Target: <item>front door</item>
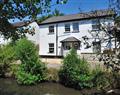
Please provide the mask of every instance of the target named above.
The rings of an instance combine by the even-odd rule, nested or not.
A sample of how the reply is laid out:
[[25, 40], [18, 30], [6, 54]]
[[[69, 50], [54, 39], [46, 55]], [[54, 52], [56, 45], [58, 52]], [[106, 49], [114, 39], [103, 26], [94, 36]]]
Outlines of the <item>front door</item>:
[[69, 53], [70, 49], [75, 48], [73, 49], [80, 50], [80, 42], [76, 41], [72, 41], [74, 42], [64, 42], [62, 43], [63, 49], [63, 56], [67, 55]]

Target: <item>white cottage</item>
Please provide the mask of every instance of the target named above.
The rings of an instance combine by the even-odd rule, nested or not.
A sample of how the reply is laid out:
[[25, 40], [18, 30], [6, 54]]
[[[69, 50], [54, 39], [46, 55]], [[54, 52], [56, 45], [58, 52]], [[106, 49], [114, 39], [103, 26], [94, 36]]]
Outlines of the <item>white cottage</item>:
[[[33, 22], [27, 21], [25, 22], [18, 22], [11, 24], [14, 25], [12, 26], [17, 28], [21, 27], [25, 29], [30, 29], [28, 30], [33, 31], [33, 36], [32, 34], [26, 33], [26, 38], [27, 36], [28, 40], [32, 41], [34, 44], [38, 45], [39, 43], [39, 30], [40, 32], [39, 26], [36, 22], [32, 21]], [[8, 40], [3, 37], [5, 36], [0, 35], [0, 45], [3, 45], [8, 43], [9, 41], [10, 43], [10, 39]]]
[[32, 31], [32, 34], [28, 33], [25, 34], [28, 40], [32, 41], [34, 44], [38, 45], [39, 43], [39, 31], [40, 33], [39, 25], [34, 21], [27, 21], [23, 22], [17, 22], [13, 24], [13, 26], [18, 28], [21, 27], [24, 29], [28, 29], [31, 33]]
[[[39, 24], [40, 29], [39, 40], [39, 46], [40, 50], [39, 51], [39, 55], [43, 57], [61, 57], [67, 54], [71, 48], [75, 48], [77, 51], [78, 55], [82, 54], [86, 54], [86, 53], [90, 54], [98, 52], [103, 52], [104, 48], [102, 47], [105, 47], [106, 43], [101, 43], [96, 37], [96, 35], [95, 34], [93, 38], [93, 35], [92, 37], [90, 32], [97, 31], [95, 32], [99, 32], [99, 35], [102, 39], [104, 32], [102, 31], [100, 31], [99, 26], [101, 23], [105, 23], [108, 24], [113, 23], [113, 20], [111, 18], [115, 15], [113, 11], [109, 10], [101, 10], [97, 11], [77, 14], [61, 16], [48, 18], [48, 19]], [[90, 39], [88, 40], [91, 41], [91, 47], [86, 49], [86, 45], [84, 45], [83, 37], [87, 37], [86, 36]]]

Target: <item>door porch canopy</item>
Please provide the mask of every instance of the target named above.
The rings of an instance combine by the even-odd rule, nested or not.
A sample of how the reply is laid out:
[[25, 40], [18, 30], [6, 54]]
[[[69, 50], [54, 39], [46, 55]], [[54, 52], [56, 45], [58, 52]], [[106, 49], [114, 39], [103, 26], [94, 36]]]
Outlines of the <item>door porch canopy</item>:
[[80, 48], [80, 42], [82, 42], [78, 39], [74, 37], [69, 37], [61, 41], [62, 45], [64, 50], [70, 50], [72, 48], [79, 50]]
[[74, 37], [69, 37], [61, 41], [61, 43], [68, 42], [80, 42], [80, 40]]

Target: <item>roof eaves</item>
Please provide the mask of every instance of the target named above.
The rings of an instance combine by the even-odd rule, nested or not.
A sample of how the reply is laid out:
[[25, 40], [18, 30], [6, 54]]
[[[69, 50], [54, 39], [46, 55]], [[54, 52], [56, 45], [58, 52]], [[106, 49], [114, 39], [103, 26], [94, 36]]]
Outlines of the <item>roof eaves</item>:
[[73, 19], [60, 21], [49, 22], [39, 23], [39, 25], [43, 25], [56, 23], [68, 22], [72, 21], [85, 20], [89, 19], [98, 18], [98, 17], [101, 18], [108, 17], [112, 17], [114, 15], [107, 15], [103, 16], [99, 16], [95, 17], [97, 16], [86, 18], [88, 17], [85, 18]]

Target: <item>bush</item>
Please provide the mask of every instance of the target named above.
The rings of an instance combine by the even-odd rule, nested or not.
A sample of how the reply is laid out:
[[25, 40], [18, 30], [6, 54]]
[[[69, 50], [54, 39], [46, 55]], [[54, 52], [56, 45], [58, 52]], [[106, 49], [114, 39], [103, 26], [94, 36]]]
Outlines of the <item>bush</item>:
[[101, 70], [100, 68], [96, 67], [96, 69], [94, 69], [92, 75], [93, 73], [94, 80], [93, 78], [94, 87], [98, 88], [96, 89], [101, 89], [102, 90], [111, 86], [111, 80], [113, 80], [109, 78], [112, 78], [110, 74], [109, 73], [109, 72]]
[[18, 70], [20, 66], [20, 64], [11, 64], [10, 66], [10, 70], [11, 76], [15, 78], [16, 73]]
[[[21, 60], [22, 65], [21, 63], [20, 67], [21, 68], [19, 68], [17, 73], [16, 76], [18, 83], [23, 84], [27, 84], [25, 85], [29, 84], [27, 85], [33, 84], [40, 81], [44, 80], [44, 76], [45, 66], [39, 59], [39, 56], [36, 48], [34, 44], [26, 39], [23, 39], [19, 40], [16, 44], [16, 54], [18, 59]], [[27, 77], [24, 77], [25, 76]]]
[[93, 76], [92, 76], [88, 67], [88, 63], [83, 59], [81, 61], [80, 57], [79, 59], [76, 52], [73, 48], [68, 55], [64, 58], [63, 63], [64, 63], [62, 68], [61, 69], [59, 73], [60, 82], [66, 86], [67, 86], [79, 89], [88, 88], [89, 88], [93, 87], [93, 83], [92, 82]]
[[[25, 72], [25, 71], [21, 69], [22, 70], [18, 69], [20, 70], [16, 73], [17, 77], [17, 80], [18, 84], [29, 85], [35, 84], [38, 80], [38, 78], [39, 76], [34, 75], [28, 72]], [[22, 66], [21, 68], [23, 68]]]
[[15, 56], [14, 45], [10, 44], [6, 44], [8, 45], [2, 46], [0, 48], [0, 76], [3, 77], [6, 75], [4, 74], [8, 72], [10, 67], [10, 63], [11, 63], [16, 59]]
[[112, 77], [110, 78], [113, 79], [112, 84], [112, 88], [113, 88], [117, 89], [115, 88], [120, 89], [120, 72], [112, 72], [110, 73]]

